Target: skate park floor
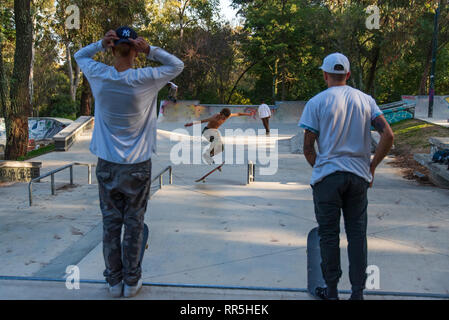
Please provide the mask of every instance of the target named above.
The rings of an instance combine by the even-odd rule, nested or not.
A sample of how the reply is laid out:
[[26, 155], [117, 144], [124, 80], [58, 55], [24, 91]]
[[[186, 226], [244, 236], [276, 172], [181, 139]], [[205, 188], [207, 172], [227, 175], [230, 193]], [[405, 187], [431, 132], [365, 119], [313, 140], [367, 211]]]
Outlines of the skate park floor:
[[[295, 124], [274, 124], [270, 127], [279, 130], [279, 136], [271, 135], [266, 143], [269, 149], [278, 148], [277, 172], [273, 175], [259, 175], [261, 165], [256, 167], [256, 181], [246, 186], [247, 164], [225, 163], [222, 172], [215, 172], [203, 183], [193, 182], [213, 167], [203, 164], [185, 164], [173, 165], [173, 185], [163, 185], [161, 190], [155, 185], [145, 219], [150, 229], [150, 242], [144, 256], [142, 277], [144, 282], [153, 284], [144, 287], [136, 299], [236, 299], [288, 299], [301, 300], [310, 298], [305, 292], [288, 292], [283, 289], [307, 288], [306, 244], [307, 234], [316, 224], [309, 181], [312, 172], [303, 155], [290, 153], [289, 139], [299, 131]], [[0, 187], [0, 193], [3, 200], [0, 206], [0, 275], [43, 278], [63, 279], [67, 265], [78, 265], [81, 279], [103, 280], [102, 228], [96, 180], [88, 186], [86, 167], [75, 167], [75, 187], [67, 187], [68, 173], [64, 172], [55, 175], [58, 189], [55, 196], [51, 195], [48, 179], [34, 186], [33, 207], [28, 206], [27, 184], [18, 183]], [[388, 165], [386, 158], [377, 171], [373, 188], [369, 190], [368, 225], [368, 264], [377, 266], [380, 271], [380, 291], [449, 294], [449, 190], [423, 185], [402, 178], [399, 170]], [[109, 299], [105, 284], [81, 283], [80, 290], [67, 290], [64, 282], [51, 282], [24, 280], [0, 280], [0, 299]], [[33, 160], [43, 162], [42, 173], [73, 161], [95, 163], [96, 159], [88, 150], [91, 132], [86, 132], [68, 152], [53, 152]], [[153, 177], [170, 163], [170, 153], [175, 142], [169, 140], [174, 129], [184, 129], [181, 123], [159, 123], [158, 128], [158, 153], [153, 158]], [[349, 291], [348, 266], [343, 223], [341, 229], [341, 258], [343, 275], [338, 289]], [[365, 299], [406, 299], [406, 297], [369, 295]], [[249, 288], [262, 287], [270, 290], [232, 290], [227, 287]], [[242, 124], [226, 124], [229, 129], [242, 128]], [[191, 284], [210, 288], [182, 287]], [[255, 125], [243, 124], [243, 131]], [[169, 287], [155, 285], [159, 283], [173, 285]]]

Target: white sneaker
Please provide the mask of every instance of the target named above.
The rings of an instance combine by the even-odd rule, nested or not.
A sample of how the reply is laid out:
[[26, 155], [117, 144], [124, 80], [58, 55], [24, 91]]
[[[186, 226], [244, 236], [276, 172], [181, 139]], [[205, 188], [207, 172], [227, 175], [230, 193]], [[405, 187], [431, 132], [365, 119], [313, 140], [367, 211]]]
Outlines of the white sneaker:
[[123, 283], [122, 281], [117, 284], [113, 286], [112, 286], [108, 284], [108, 287], [110, 295], [115, 298], [118, 298], [122, 296], [123, 288]]
[[124, 297], [128, 298], [136, 296], [139, 292], [142, 287], [142, 283], [143, 283], [142, 279], [139, 279], [138, 283], [134, 286], [129, 286], [126, 284], [124, 284]]

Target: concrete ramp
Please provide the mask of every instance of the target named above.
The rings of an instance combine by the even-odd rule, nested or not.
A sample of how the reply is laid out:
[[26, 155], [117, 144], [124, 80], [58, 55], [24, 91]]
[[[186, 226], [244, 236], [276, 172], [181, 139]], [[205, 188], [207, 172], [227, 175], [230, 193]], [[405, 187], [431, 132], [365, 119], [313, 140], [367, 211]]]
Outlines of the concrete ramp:
[[428, 117], [429, 101], [429, 96], [402, 96], [402, 100], [416, 103], [415, 112], [415, 118], [442, 126], [449, 127], [449, 95], [444, 96], [434, 96], [433, 117], [431, 118]]
[[[156, 282], [160, 283], [209, 285], [284, 288], [297, 288], [304, 287], [306, 283], [305, 249], [307, 231], [315, 225], [312, 217], [306, 218], [296, 211], [296, 201], [287, 200], [288, 191], [276, 199], [266, 199], [267, 195], [260, 186], [252, 185], [248, 188], [243, 186], [209, 185], [198, 187], [173, 186], [166, 186], [157, 192], [150, 202], [145, 218], [150, 230], [149, 248], [144, 256], [142, 277], [145, 282]], [[78, 264], [83, 278], [94, 279], [101, 279], [104, 267], [101, 244], [93, 250]]]
[[[214, 114], [219, 113], [222, 108], [227, 107], [234, 113], [242, 112], [245, 113], [252, 113], [253, 115], [249, 117], [248, 116], [233, 118], [231, 122], [238, 123], [252, 123], [261, 122], [261, 121], [257, 114], [258, 106], [254, 105], [244, 106], [240, 105], [202, 104], [198, 101], [178, 101], [174, 103], [170, 101], [162, 101], [158, 122], [186, 122], [204, 119]], [[280, 101], [271, 106], [270, 107], [272, 114], [270, 122], [275, 123], [297, 123], [299, 120], [306, 103], [305, 101]]]

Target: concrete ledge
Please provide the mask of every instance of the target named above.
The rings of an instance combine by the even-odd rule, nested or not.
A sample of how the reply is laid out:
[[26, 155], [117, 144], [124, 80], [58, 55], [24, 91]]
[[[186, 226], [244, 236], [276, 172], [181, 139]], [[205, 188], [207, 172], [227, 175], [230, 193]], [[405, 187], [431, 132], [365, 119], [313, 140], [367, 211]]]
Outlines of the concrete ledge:
[[32, 179], [36, 178], [40, 176], [40, 169], [42, 166], [42, 162], [33, 162], [11, 161], [0, 161], [0, 182], [28, 182]]
[[430, 136], [429, 141], [431, 145], [431, 154], [434, 154], [436, 151], [445, 149], [449, 149], [449, 137], [431, 137]]
[[442, 188], [449, 189], [449, 170], [447, 169], [447, 165], [432, 162], [432, 158], [431, 154], [415, 154], [414, 159], [419, 163], [429, 169], [430, 173], [429, 178], [434, 184]]
[[68, 151], [72, 144], [76, 141], [77, 137], [83, 133], [86, 130], [93, 128], [94, 122], [94, 117], [90, 116], [81, 116], [72, 123], [72, 124], [65, 128], [53, 137], [54, 142], [56, 151]]

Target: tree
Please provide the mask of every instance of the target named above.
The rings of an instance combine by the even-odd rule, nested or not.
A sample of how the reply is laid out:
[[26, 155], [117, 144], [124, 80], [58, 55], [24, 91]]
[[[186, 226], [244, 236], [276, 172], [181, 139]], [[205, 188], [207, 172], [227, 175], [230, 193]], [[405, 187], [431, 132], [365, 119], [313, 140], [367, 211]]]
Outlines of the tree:
[[5, 151], [5, 159], [14, 160], [26, 154], [28, 143], [28, 117], [31, 112], [29, 87], [33, 36], [31, 15], [30, 0], [14, 0], [14, 16], [16, 35], [16, 41], [13, 72], [10, 83], [10, 103], [6, 104], [4, 114], [7, 141]]

